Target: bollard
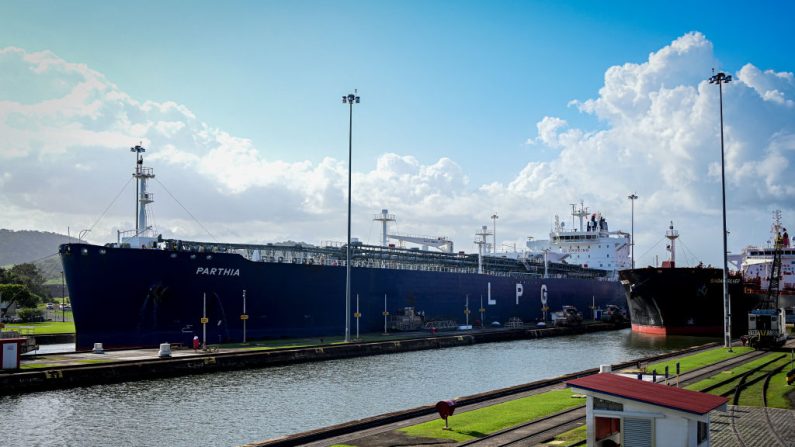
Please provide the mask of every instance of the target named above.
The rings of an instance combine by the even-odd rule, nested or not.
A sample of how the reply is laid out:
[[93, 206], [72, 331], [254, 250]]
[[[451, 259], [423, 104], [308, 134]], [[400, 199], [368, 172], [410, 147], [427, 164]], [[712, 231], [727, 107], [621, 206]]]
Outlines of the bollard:
[[170, 343], [161, 343], [160, 345], [160, 349], [158, 355], [161, 358], [167, 358], [171, 357], [171, 347]]
[[104, 352], [103, 344], [101, 343], [94, 343], [93, 353], [98, 354], [103, 354]]

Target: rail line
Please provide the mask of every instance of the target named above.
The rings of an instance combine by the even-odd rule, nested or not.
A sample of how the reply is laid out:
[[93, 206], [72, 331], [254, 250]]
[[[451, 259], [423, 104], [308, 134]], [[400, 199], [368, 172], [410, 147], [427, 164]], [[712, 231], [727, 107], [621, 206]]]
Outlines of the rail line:
[[[551, 438], [557, 434], [570, 430], [585, 423], [583, 405], [493, 433], [458, 445], [465, 446], [478, 446], [482, 447], [524, 445], [533, 445]], [[733, 382], [738, 382], [736, 386], [720, 394], [725, 397], [733, 396], [733, 405], [730, 411], [730, 422], [732, 431], [738, 443], [742, 447], [748, 446], [741, 436], [735, 423], [736, 417], [736, 406], [742, 391], [748, 387], [757, 383], [762, 380], [769, 382], [769, 378], [787, 365], [782, 365], [766, 375], [752, 378], [757, 373], [786, 357], [782, 355], [759, 365], [739, 376], [720, 381], [702, 390], [704, 392], [714, 390]], [[681, 375], [680, 385], [694, 383], [706, 377], [711, 376], [726, 368], [747, 363], [767, 355], [766, 351], [753, 351], [748, 353], [690, 371]], [[781, 446], [787, 445], [776, 432], [768, 413], [766, 412], [769, 430]], [[764, 401], [766, 406], [766, 395], [763, 395]]]
[[459, 444], [459, 446], [477, 446], [481, 447], [494, 446], [527, 445], [536, 442], [541, 442], [564, 430], [572, 429], [583, 424], [585, 416], [585, 406], [581, 405], [515, 426], [469, 441]]
[[762, 393], [765, 418], [771, 432], [774, 436], [781, 447], [786, 447], [787, 445], [776, 430], [770, 417], [769, 409], [767, 399], [767, 392], [771, 378], [783, 370], [788, 365], [785, 363], [775, 368], [765, 376]]

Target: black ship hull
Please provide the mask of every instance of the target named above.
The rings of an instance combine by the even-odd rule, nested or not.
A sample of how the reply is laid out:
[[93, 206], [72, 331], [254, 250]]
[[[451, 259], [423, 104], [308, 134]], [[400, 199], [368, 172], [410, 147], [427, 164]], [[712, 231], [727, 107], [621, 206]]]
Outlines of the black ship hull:
[[[634, 332], [664, 335], [674, 334], [708, 336], [721, 336], [724, 332], [723, 270], [714, 268], [660, 268], [648, 267], [621, 271], [620, 276], [624, 288], [632, 326]], [[754, 306], [753, 300], [745, 296], [740, 278], [729, 277], [729, 292], [731, 307], [732, 336], [739, 336], [747, 331], [746, 315]]]

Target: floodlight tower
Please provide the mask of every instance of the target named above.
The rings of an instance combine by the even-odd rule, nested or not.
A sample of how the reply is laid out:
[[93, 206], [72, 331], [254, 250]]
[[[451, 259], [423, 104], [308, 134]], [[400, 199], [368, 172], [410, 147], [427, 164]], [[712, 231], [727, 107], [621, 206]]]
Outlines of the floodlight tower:
[[342, 96], [342, 100], [343, 104], [349, 104], [349, 152], [348, 175], [348, 193], [347, 216], [347, 233], [346, 256], [346, 283], [345, 306], [345, 342], [350, 342], [350, 323], [351, 311], [350, 307], [351, 277], [351, 190], [352, 148], [352, 112], [354, 103], [360, 103], [360, 98], [357, 94], [356, 88], [353, 94]]
[[634, 201], [639, 197], [634, 193], [628, 196], [631, 202], [631, 240], [630, 244], [631, 248], [631, 268], [633, 269], [635, 268], [634, 255]]
[[722, 199], [723, 239], [723, 286], [724, 308], [724, 343], [725, 347], [731, 349], [731, 306], [728, 291], [727, 229], [726, 222], [726, 203], [725, 180], [724, 141], [723, 118], [722, 95], [722, 84], [732, 81], [731, 75], [727, 75], [720, 71], [709, 78], [710, 84], [717, 84], [719, 88], [720, 120], [721, 161]]

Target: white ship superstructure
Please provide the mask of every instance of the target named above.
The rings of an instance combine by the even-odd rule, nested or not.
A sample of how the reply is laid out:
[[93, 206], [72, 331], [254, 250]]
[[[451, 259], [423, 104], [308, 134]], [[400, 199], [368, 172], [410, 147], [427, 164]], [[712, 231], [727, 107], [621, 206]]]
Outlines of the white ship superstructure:
[[729, 261], [741, 272], [747, 293], [764, 293], [769, 289], [771, 272], [776, 244], [781, 248], [781, 276], [779, 284], [780, 293], [779, 300], [780, 307], [795, 307], [795, 248], [791, 247], [789, 234], [781, 221], [781, 211], [773, 211], [773, 222], [771, 228], [771, 239], [767, 241], [764, 247], [750, 245], [745, 247], [739, 255], [729, 255]]
[[[610, 231], [605, 217], [599, 212], [592, 213], [581, 203], [579, 207], [572, 205], [573, 226], [569, 228], [556, 216], [549, 240], [534, 240], [528, 241], [527, 246], [530, 254], [539, 255], [546, 254], [550, 261], [562, 262], [587, 268], [616, 272], [620, 270], [630, 268], [630, 234], [620, 231]], [[574, 226], [578, 218], [579, 227]]]

